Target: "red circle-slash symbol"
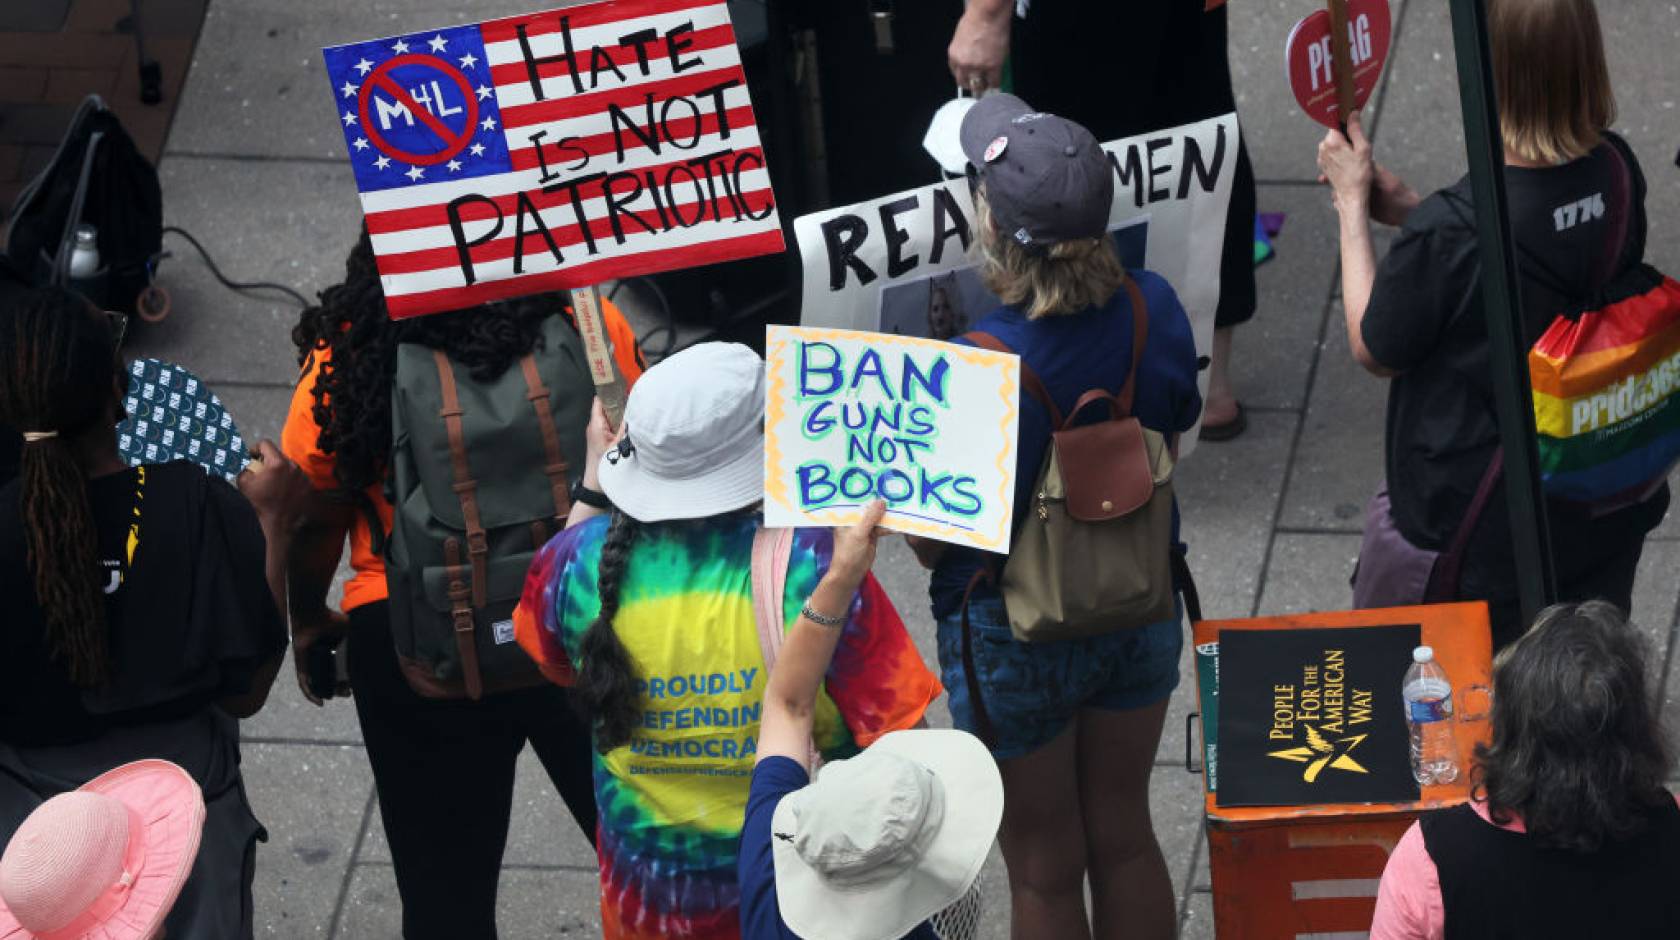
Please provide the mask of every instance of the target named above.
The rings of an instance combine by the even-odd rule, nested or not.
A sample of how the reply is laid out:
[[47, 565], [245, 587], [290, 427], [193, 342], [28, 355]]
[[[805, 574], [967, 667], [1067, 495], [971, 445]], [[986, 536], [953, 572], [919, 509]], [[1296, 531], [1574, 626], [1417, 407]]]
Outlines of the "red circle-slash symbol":
[[[372, 144], [381, 152], [393, 158], [418, 166], [429, 166], [439, 164], [459, 154], [471, 143], [477, 128], [478, 109], [477, 98], [466, 76], [443, 59], [427, 54], [404, 54], [386, 61], [372, 71], [362, 85], [358, 98], [358, 111], [364, 129]], [[458, 133], [450, 128], [429, 109], [417, 103], [411, 95], [390, 77], [391, 70], [406, 65], [422, 65], [436, 70], [453, 82], [462, 94], [465, 105], [466, 122]], [[414, 153], [399, 149], [386, 140], [374, 126], [369, 113], [369, 100], [375, 88], [390, 96], [437, 136], [444, 147], [435, 153]]]

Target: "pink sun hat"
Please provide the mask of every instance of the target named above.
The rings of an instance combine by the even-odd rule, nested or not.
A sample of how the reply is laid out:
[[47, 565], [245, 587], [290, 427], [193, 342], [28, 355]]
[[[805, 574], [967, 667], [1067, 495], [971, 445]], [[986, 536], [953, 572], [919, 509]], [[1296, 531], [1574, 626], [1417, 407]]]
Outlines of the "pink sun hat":
[[199, 845], [206, 812], [201, 792], [193, 778], [178, 766], [163, 760], [144, 760], [124, 765], [101, 775], [75, 791], [56, 796], [39, 806], [22, 824], [0, 858], [0, 940], [148, 940], [158, 934], [191, 871]]

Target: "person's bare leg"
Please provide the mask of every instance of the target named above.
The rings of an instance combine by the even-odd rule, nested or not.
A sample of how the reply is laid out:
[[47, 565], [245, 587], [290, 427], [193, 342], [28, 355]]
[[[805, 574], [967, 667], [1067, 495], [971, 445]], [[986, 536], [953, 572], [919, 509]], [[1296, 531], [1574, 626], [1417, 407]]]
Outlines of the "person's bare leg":
[[1203, 426], [1220, 426], [1235, 420], [1237, 416], [1238, 401], [1230, 382], [1229, 371], [1234, 327], [1226, 327], [1215, 330], [1209, 367], [1209, 387], [1203, 413]]
[[999, 839], [1012, 892], [1012, 940], [1085, 940], [1091, 936], [1084, 900], [1085, 852], [1077, 776], [1077, 719], [1050, 743], [1026, 755], [999, 762], [1005, 793], [1005, 804]]
[[1176, 933], [1176, 915], [1172, 883], [1163, 854], [1152, 828], [1148, 786], [1167, 707], [1165, 699], [1158, 704], [1128, 711], [1081, 710], [1078, 721], [1078, 772], [1086, 851], [1093, 903], [1093, 936], [1099, 940], [1170, 940]]

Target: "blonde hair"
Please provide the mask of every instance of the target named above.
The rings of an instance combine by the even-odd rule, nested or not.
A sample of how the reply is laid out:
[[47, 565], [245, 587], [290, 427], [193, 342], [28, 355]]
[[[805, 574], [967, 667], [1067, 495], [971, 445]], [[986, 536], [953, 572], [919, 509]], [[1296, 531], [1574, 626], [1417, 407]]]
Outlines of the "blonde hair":
[[1503, 141], [1506, 150], [1523, 160], [1552, 166], [1583, 157], [1599, 144], [1602, 134], [1616, 119], [1616, 104], [1610, 81], [1599, 22], [1593, 0], [1490, 0], [1487, 7], [1492, 62]]
[[996, 230], [983, 187], [976, 198], [976, 214], [981, 254], [980, 272], [984, 285], [1004, 303], [1022, 309], [1030, 319], [1075, 313], [1107, 302], [1124, 283], [1126, 275], [1113, 242], [1108, 236], [1057, 243], [1037, 255]]

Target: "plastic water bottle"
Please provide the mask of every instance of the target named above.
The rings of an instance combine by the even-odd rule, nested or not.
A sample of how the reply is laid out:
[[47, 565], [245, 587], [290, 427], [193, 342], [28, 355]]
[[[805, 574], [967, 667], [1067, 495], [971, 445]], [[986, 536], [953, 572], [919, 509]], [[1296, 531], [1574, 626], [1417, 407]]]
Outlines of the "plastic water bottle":
[[1409, 732], [1412, 775], [1420, 785], [1439, 785], [1455, 781], [1459, 773], [1453, 716], [1452, 689], [1447, 676], [1434, 659], [1433, 648], [1419, 645], [1413, 652], [1413, 663], [1403, 679], [1403, 695]]
[[69, 269], [70, 279], [77, 281], [91, 280], [98, 272], [100, 267], [100, 259], [97, 242], [97, 230], [93, 225], [83, 223], [76, 226]]

